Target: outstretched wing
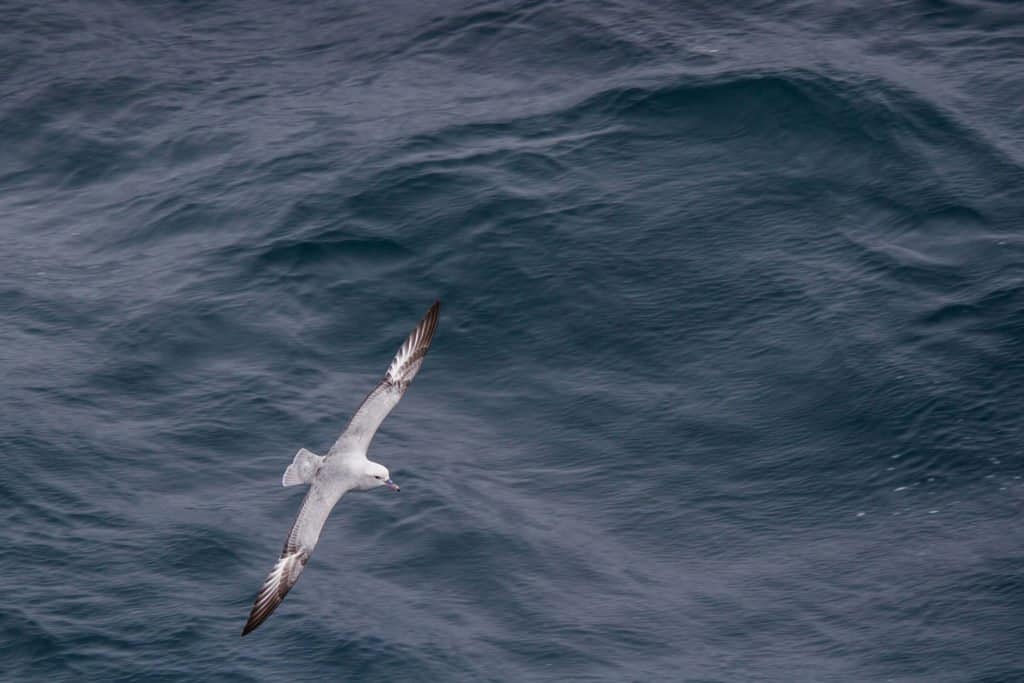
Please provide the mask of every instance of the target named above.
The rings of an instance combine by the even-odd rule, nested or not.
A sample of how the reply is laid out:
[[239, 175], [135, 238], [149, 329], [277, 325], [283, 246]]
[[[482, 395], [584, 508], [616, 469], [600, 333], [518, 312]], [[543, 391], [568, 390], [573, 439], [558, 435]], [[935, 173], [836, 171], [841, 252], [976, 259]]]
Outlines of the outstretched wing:
[[400, 400], [422, 364], [438, 324], [440, 305], [436, 300], [423, 318], [401, 346], [383, 379], [365, 399], [351, 419], [347, 427], [331, 449], [328, 456], [341, 452], [364, 453], [382, 422]]
[[243, 637], [263, 623], [275, 610], [296, 582], [317, 543], [323, 526], [332, 509], [340, 498], [340, 494], [335, 495], [318, 486], [313, 486], [308, 492], [283, 548], [280, 558], [266, 578], [255, 600], [246, 624], [242, 632]]

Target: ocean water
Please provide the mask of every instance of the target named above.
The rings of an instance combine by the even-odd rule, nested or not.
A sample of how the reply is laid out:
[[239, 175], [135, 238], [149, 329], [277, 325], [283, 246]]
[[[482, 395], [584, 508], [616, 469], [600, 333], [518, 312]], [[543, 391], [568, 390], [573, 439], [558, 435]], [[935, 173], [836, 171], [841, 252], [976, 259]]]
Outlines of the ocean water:
[[[1021, 681], [1024, 668], [1024, 7], [994, 0], [851, 2], [131, 2], [0, 3], [0, 539], [0, 680], [21, 681]], [[403, 491], [354, 494], [342, 499], [297, 587], [259, 631], [239, 638], [254, 595], [277, 556], [303, 494], [279, 480], [298, 447], [324, 453], [433, 299], [443, 300], [441, 324], [422, 372], [375, 439], [370, 456], [390, 467]]]

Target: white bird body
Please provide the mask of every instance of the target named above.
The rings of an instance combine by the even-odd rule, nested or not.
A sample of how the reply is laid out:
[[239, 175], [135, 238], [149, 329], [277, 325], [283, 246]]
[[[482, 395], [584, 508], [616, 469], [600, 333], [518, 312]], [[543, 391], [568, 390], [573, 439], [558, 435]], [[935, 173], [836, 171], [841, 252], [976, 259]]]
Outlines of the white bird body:
[[300, 449], [282, 476], [282, 486], [306, 484], [310, 486], [277, 563], [265, 580], [257, 596], [242, 634], [244, 636], [259, 626], [277, 607], [297, 580], [317, 543], [323, 526], [334, 507], [344, 494], [353, 490], [368, 490], [386, 485], [396, 491], [400, 488], [392, 482], [387, 468], [366, 458], [366, 454], [373, 437], [382, 422], [400, 400], [421, 366], [437, 326], [440, 304], [436, 301], [400, 348], [383, 379], [365, 399], [326, 456], [319, 456], [304, 448]]

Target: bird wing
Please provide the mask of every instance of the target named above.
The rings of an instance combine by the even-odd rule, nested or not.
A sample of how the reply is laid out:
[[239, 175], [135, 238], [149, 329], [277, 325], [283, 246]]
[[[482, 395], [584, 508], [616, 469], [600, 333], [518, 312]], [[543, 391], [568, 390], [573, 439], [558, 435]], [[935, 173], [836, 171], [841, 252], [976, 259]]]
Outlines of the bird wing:
[[383, 421], [403, 396], [422, 364], [437, 326], [439, 318], [440, 302], [436, 301], [401, 346], [382, 380], [364, 400], [351, 419], [345, 430], [332, 447], [328, 456], [338, 453], [365, 454], [374, 435]]
[[318, 541], [323, 526], [332, 509], [340, 498], [342, 494], [314, 484], [308, 492], [289, 534], [279, 559], [263, 583], [253, 605], [242, 635], [246, 635], [263, 623], [274, 611], [297, 581]]

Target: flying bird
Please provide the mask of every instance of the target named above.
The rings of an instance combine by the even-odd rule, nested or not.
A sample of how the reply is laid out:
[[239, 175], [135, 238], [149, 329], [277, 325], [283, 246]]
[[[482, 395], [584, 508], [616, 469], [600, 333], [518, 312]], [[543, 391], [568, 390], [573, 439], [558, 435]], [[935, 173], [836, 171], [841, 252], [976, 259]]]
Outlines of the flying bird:
[[325, 521], [341, 497], [349, 491], [363, 491], [385, 486], [395, 491], [399, 490], [385, 466], [367, 459], [366, 454], [372, 439], [382, 422], [400, 400], [422, 364], [438, 323], [440, 302], [436, 301], [399, 349], [384, 377], [358, 408], [344, 431], [324, 457], [303, 448], [298, 451], [282, 478], [282, 486], [306, 484], [310, 486], [278, 560], [261, 587], [242, 632], [243, 637], [258, 627], [274, 612], [297, 581], [317, 543]]

